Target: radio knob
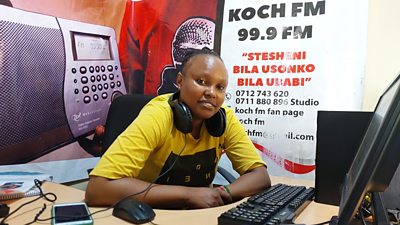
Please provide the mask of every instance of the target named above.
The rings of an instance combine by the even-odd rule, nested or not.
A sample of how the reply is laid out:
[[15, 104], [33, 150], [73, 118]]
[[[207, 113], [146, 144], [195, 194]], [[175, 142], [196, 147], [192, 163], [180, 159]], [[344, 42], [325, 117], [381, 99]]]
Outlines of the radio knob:
[[119, 91], [115, 91], [112, 95], [111, 100], [113, 101], [118, 97], [124, 95]]
[[89, 92], [89, 87], [87, 86], [85, 86], [82, 88], [82, 92], [85, 93], [85, 94]]
[[91, 100], [89, 96], [85, 96], [83, 100], [85, 104], [86, 103], [90, 103], [90, 99]]
[[81, 67], [80, 68], [80, 73], [82, 74], [86, 74], [87, 70], [87, 68], [83, 66]]
[[81, 77], [81, 82], [84, 84], [88, 83], [88, 78], [86, 76], [82, 76], [84, 77]]

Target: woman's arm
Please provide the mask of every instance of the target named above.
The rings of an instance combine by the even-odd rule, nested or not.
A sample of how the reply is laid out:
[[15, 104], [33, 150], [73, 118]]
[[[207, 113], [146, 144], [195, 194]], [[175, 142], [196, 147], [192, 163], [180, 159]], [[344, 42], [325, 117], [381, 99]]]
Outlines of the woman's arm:
[[[150, 189], [146, 192], [131, 197], [148, 204], [155, 208], [204, 208], [224, 205], [224, 202], [231, 196], [226, 196], [227, 194], [215, 188], [199, 187], [190, 187], [170, 185], [164, 185], [152, 184]], [[110, 180], [106, 178], [97, 176], [90, 176], [85, 198], [86, 202], [91, 206], [105, 206], [112, 205], [126, 196], [140, 192], [146, 189], [150, 184], [150, 183], [134, 178], [123, 178], [114, 180]]]
[[271, 181], [269, 175], [265, 166], [261, 166], [254, 169], [246, 173], [241, 176], [235, 181], [232, 184], [228, 185], [229, 190], [230, 190], [233, 201], [236, 201], [241, 199], [258, 193], [262, 191], [271, 186]]

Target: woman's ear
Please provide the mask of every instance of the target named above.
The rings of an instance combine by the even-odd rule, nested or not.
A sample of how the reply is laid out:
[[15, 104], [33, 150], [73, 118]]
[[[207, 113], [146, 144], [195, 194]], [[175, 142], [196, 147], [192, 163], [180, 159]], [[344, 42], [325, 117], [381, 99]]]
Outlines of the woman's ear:
[[176, 82], [178, 90], [180, 90], [183, 80], [183, 74], [180, 72], [178, 72], [176, 80]]

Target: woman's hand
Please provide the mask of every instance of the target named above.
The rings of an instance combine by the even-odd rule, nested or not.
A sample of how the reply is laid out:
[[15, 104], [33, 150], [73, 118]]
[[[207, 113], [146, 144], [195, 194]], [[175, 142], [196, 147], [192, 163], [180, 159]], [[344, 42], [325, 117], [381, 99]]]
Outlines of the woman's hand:
[[218, 188], [194, 187], [190, 187], [187, 192], [188, 196], [188, 203], [187, 207], [190, 208], [206, 208], [220, 206], [224, 205], [228, 203], [232, 202], [232, 198], [231, 198], [229, 193]]

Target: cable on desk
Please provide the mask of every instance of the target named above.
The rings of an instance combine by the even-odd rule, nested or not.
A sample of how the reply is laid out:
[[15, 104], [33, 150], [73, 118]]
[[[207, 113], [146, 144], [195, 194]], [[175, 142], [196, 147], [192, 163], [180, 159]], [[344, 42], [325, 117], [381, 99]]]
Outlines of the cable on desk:
[[[84, 217], [88, 216], [92, 216], [95, 214], [106, 211], [112, 208], [119, 202], [129, 197], [135, 196], [148, 191], [155, 182], [159, 179], [164, 176], [169, 172], [170, 172], [176, 163], [180, 155], [181, 155], [187, 144], [187, 136], [185, 133], [185, 141], [184, 145], [174, 160], [170, 168], [156, 178], [143, 190], [126, 196], [118, 201], [112, 205], [104, 209], [96, 211], [87, 215], [81, 216]], [[25, 225], [27, 225], [31, 224], [37, 221], [41, 221], [41, 222], [53, 219], [55, 217], [54, 216], [44, 219], [40, 219], [39, 217], [43, 212], [46, 208], [46, 207], [45, 203], [43, 207], [41, 210], [35, 217], [33, 221]], [[42, 196], [44, 194], [43, 193], [40, 188], [40, 192]], [[73, 217], [73, 218], [78, 219], [81, 217]], [[152, 224], [157, 225], [157, 224], [150, 221]], [[0, 225], [8, 225], [6, 224], [0, 223]], [[33, 200], [36, 201], [37, 199]]]
[[157, 180], [164, 176], [169, 172], [170, 172], [176, 163], [178, 158], [179, 158], [183, 151], [186, 147], [187, 143], [187, 134], [185, 134], [185, 140], [184, 145], [177, 156], [175, 158], [171, 166], [165, 172], [161, 174], [157, 177], [143, 190], [129, 195], [124, 197], [109, 207], [92, 213], [89, 215], [93, 215], [102, 212], [106, 211], [112, 208], [116, 205], [121, 201], [127, 198], [135, 196], [141, 194], [150, 190], [151, 186], [157, 182]]
[[[19, 210], [23, 207], [38, 200], [42, 198], [45, 198], [47, 201], [54, 202], [57, 200], [57, 196], [53, 193], [43, 193], [42, 188], [41, 189], [42, 182], [36, 179], [34, 181], [36, 187], [39, 189], [40, 195], [36, 198], [21, 205], [13, 211], [11, 212], [7, 215], [0, 221], [0, 225], [7, 225], [9, 224], [5, 223], [6, 219], [8, 218]], [[44, 210], [43, 209], [39, 212], [40, 214], [35, 217], [35, 221], [32, 222], [36, 222], [36, 220]], [[48, 197], [51, 196], [50, 198]]]
[[[170, 168], [156, 178], [143, 190], [127, 196], [121, 199], [117, 202], [111, 206], [104, 209], [100, 210], [97, 211], [84, 216], [84, 217], [89, 216], [91, 216], [98, 213], [106, 211], [112, 208], [120, 201], [129, 197], [135, 196], [148, 191], [155, 182], [159, 179], [164, 176], [169, 172], [171, 171], [180, 155], [181, 155], [187, 144], [187, 136], [185, 133], [185, 141], [184, 145], [174, 160]], [[35, 186], [39, 189], [40, 195], [40, 196], [30, 201], [23, 204], [13, 211], [7, 215], [1, 220], [0, 225], [9, 225], [4, 221], [8, 218], [23, 207], [24, 206], [36, 201], [42, 198], [42, 197], [46, 199], [48, 201], [52, 202], [56, 201], [57, 197], [54, 193], [43, 193], [42, 189], [41, 188], [42, 182], [36, 179], [33, 181], [35, 182]], [[33, 221], [30, 222], [25, 225], [29, 225], [39, 221], [43, 222], [44, 221], [50, 220], [54, 218], [54, 216], [44, 219], [40, 219], [39, 216], [44, 212], [47, 207], [45, 203], [42, 208], [36, 215]], [[51, 196], [54, 198], [50, 198], [46, 196]], [[150, 222], [153, 224], [158, 225], [152, 222]], [[73, 217], [76, 218], [80, 218], [78, 217]]]
[[37, 221], [41, 221], [41, 219], [39, 219], [39, 216], [44, 212], [47, 207], [46, 204], [43, 204], [43, 206], [41, 210], [37, 213], [33, 221], [29, 223], [25, 224], [28, 225], [35, 223]]

